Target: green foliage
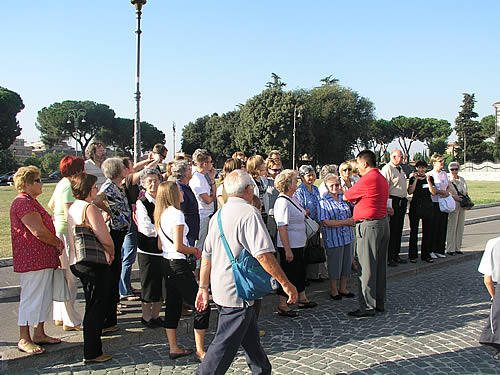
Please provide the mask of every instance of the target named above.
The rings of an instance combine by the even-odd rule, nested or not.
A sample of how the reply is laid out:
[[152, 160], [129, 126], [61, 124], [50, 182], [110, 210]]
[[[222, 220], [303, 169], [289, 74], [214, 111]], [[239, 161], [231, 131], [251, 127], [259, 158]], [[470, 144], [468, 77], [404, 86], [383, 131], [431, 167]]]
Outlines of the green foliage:
[[[134, 120], [125, 118], [114, 118], [110, 127], [101, 129], [96, 135], [95, 138], [102, 143], [115, 148], [116, 153], [121, 155], [132, 156], [133, 152]], [[151, 150], [156, 143], [165, 143], [165, 134], [150, 123], [141, 121], [141, 150]]]
[[493, 115], [489, 115], [484, 117], [483, 117], [480, 122], [481, 130], [481, 135], [485, 138], [490, 138], [491, 140], [495, 140], [495, 129], [496, 123], [495, 116]]
[[16, 161], [14, 156], [11, 150], [7, 149], [3, 150], [0, 150], [0, 175], [2, 175], [10, 171], [16, 170], [18, 167], [17, 161]]
[[413, 155], [413, 161], [424, 160], [428, 162], [430, 158], [429, 159], [428, 155], [424, 152], [425, 153], [417, 152]]
[[428, 143], [429, 155], [433, 155], [434, 153], [438, 153], [442, 155], [444, 155], [446, 150], [447, 144], [447, 143], [446, 139], [438, 138]]
[[227, 158], [231, 157], [232, 153], [237, 149], [234, 136], [235, 130], [239, 123], [239, 111], [235, 110], [227, 113], [221, 116], [215, 114], [206, 122], [206, 130], [209, 136], [205, 145], [212, 155], [215, 165], [221, 166]]
[[488, 158], [487, 150], [487, 146], [485, 142], [483, 142], [485, 138], [482, 131], [483, 129], [478, 121], [473, 119], [478, 117], [478, 114], [474, 111], [475, 101], [475, 94], [463, 93], [463, 103], [461, 106], [462, 109], [459, 113], [455, 121], [455, 131], [458, 137], [458, 158], [465, 163], [470, 161], [475, 162], [481, 162]]
[[59, 165], [60, 161], [67, 153], [54, 151], [41, 156], [42, 157], [32, 156], [28, 157], [24, 162], [24, 166], [32, 165], [37, 166], [41, 171], [42, 176], [45, 177], [55, 171], [59, 170]]
[[187, 153], [191, 154], [198, 148], [205, 148], [208, 136], [208, 132], [206, 128], [206, 125], [210, 118], [210, 116], [206, 115], [195, 120], [195, 122], [191, 122], [184, 127], [182, 134], [182, 150]]
[[334, 162], [339, 163], [350, 156], [350, 151], [359, 139], [359, 135], [374, 122], [374, 105], [369, 99], [362, 97], [356, 92], [349, 88], [345, 88], [338, 84], [336, 80], [328, 77], [323, 80], [323, 85], [312, 89], [307, 97], [305, 121], [309, 128], [313, 137], [313, 144], [310, 152], [315, 162], [322, 164]]
[[386, 163], [390, 162], [390, 158], [385, 158], [389, 144], [397, 137], [397, 129], [392, 125], [390, 121], [382, 119], [378, 119], [370, 122], [367, 128], [360, 132], [356, 147], [358, 152], [364, 149], [372, 149], [376, 155], [378, 162]]
[[[91, 101], [76, 101], [68, 100], [60, 103], [56, 103], [44, 108], [38, 112], [38, 121], [36, 125], [42, 136], [42, 140], [44, 144], [50, 147], [70, 137], [76, 140], [79, 144], [83, 153], [92, 140], [101, 129], [108, 129], [112, 127], [115, 114], [113, 110], [107, 105], [98, 103]], [[68, 122], [70, 110], [78, 111], [82, 109], [86, 111], [85, 120], [84, 122], [80, 116], [75, 126], [74, 120]]]
[[19, 126], [19, 122], [16, 118], [18, 113], [25, 107], [21, 98], [17, 93], [5, 88], [0, 87], [0, 134], [3, 134], [0, 138], [0, 150], [4, 150], [8, 148], [21, 133], [21, 127]]
[[33, 155], [29, 157], [25, 159], [25, 160], [23, 163], [24, 166], [28, 166], [32, 165], [38, 167], [40, 170], [41, 168], [42, 162], [42, 158], [40, 158], [34, 155]]

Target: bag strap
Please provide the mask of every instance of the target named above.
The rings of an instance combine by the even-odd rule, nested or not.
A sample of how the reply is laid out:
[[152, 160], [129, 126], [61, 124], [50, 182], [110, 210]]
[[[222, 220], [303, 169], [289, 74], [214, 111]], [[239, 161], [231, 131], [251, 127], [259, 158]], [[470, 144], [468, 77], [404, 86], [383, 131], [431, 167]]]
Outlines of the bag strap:
[[465, 194], [459, 191], [458, 187], [457, 186], [454, 182], [451, 182], [455, 188], [455, 191], [456, 189], [458, 195], [461, 196], [465, 196]]
[[84, 207], [82, 211], [82, 220], [81, 225], [86, 225], [85, 220], [86, 222], [86, 212], [88, 208], [91, 204], [92, 203], [87, 203]]
[[159, 226], [162, 232], [167, 239], [173, 244], [174, 244], [174, 243], [170, 237], [165, 233], [161, 225], [161, 221]]
[[303, 211], [303, 209], [299, 208], [293, 201], [293, 200], [288, 197], [284, 195], [279, 195], [278, 198], [282, 197], [283, 198], [284, 198], [293, 204], [301, 213], [304, 213], [305, 217], [308, 218], [310, 217], [304, 212]]
[[231, 263], [234, 263], [234, 258], [228, 244], [222, 228], [221, 215], [222, 208], [218, 210], [217, 217], [217, 221], [219, 229], [221, 239], [224, 246], [226, 252]]

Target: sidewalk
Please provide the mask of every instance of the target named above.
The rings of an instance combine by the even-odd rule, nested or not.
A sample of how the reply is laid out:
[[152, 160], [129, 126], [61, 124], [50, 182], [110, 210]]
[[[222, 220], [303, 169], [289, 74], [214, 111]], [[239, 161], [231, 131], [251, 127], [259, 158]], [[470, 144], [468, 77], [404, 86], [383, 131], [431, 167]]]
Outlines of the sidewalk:
[[[63, 344], [46, 347], [46, 354], [38, 356], [29, 356], [16, 350], [18, 336], [17, 318], [18, 296], [9, 298], [0, 298], [0, 324], [2, 328], [0, 336], [0, 354], [2, 358], [0, 365], [0, 371], [19, 371], [23, 369], [37, 367], [48, 364], [82, 357], [82, 332], [65, 332], [59, 327], [54, 327], [52, 320], [46, 323], [47, 333], [63, 339]], [[487, 222], [480, 225], [468, 223], [465, 231], [463, 249], [465, 255], [449, 257], [439, 260], [432, 264], [421, 262], [414, 264], [410, 263], [387, 269], [388, 279], [394, 280], [410, 275], [424, 272], [479, 257], [488, 239], [500, 235], [497, 222]], [[164, 331], [160, 329], [148, 329], [140, 324], [141, 311], [140, 302], [125, 302], [128, 306], [125, 315], [119, 317], [120, 331], [113, 335], [102, 337], [105, 352], [115, 352], [123, 348], [149, 342], [166, 340]], [[483, 221], [500, 220], [499, 208], [492, 208], [470, 211], [471, 217], [466, 220]], [[313, 299], [328, 293], [328, 282], [314, 283], [307, 289], [309, 297]], [[263, 300], [261, 314], [265, 315], [274, 313], [277, 302], [277, 295], [270, 295]], [[192, 317], [182, 319], [179, 325], [179, 335], [187, 334], [192, 335]], [[83, 315], [84, 305], [83, 295], [80, 290], [79, 297], [77, 301], [77, 308]], [[217, 321], [217, 313], [213, 311], [210, 327], [215, 328]], [[406, 235], [403, 239], [403, 258], [407, 252], [408, 238]], [[350, 288], [356, 293], [356, 279], [354, 275], [350, 280]], [[4, 286], [3, 274], [0, 274], [1, 281]], [[4, 267], [1, 271], [6, 271], [9, 267]], [[139, 286], [136, 280], [134, 286]]]

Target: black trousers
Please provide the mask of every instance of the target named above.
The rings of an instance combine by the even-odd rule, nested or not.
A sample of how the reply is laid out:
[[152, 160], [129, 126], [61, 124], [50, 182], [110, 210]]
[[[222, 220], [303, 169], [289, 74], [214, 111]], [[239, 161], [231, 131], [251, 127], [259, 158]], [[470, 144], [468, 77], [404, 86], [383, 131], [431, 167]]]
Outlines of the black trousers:
[[401, 240], [403, 227], [404, 223], [404, 219], [407, 209], [407, 199], [394, 196], [389, 196], [392, 200], [392, 207], [394, 211], [394, 215], [390, 217], [390, 236], [388, 254], [388, 259], [389, 261], [398, 259], [401, 248]]
[[[292, 262], [287, 262], [284, 248], [278, 247], [278, 251], [280, 259], [280, 265], [289, 280], [296, 288], [298, 293], [305, 291], [306, 271], [306, 265], [304, 261], [304, 248], [292, 248], [293, 258]], [[283, 296], [287, 296], [280, 284], [278, 289], [277, 294]]]
[[81, 280], [83, 287], [86, 302], [83, 322], [84, 356], [85, 359], [93, 359], [103, 354], [102, 350], [101, 333], [104, 326], [104, 320], [107, 304], [109, 300], [110, 267], [106, 265], [76, 264], [70, 267], [73, 274]]
[[422, 260], [430, 258], [429, 253], [431, 248], [432, 222], [432, 207], [428, 212], [423, 214], [421, 212], [420, 214], [414, 210], [410, 209], [409, 214], [410, 228], [409, 251], [409, 259], [418, 259], [418, 230], [420, 221], [422, 221], [422, 230], [421, 253], [421, 258]]
[[210, 307], [208, 306], [204, 311], [200, 312], [194, 308], [196, 296], [198, 291], [198, 286], [193, 273], [189, 268], [187, 261], [178, 259], [169, 260], [162, 257], [161, 266], [162, 273], [165, 280], [165, 286], [167, 294], [166, 298], [165, 317], [164, 327], [168, 329], [176, 329], [181, 316], [183, 301], [193, 307], [194, 315], [194, 329], [207, 329], [209, 325]]
[[435, 253], [444, 254], [445, 250], [446, 237], [447, 233], [448, 214], [440, 211], [439, 207], [439, 203], [433, 203], [433, 211], [431, 228], [432, 228], [431, 246], [430, 251]]
[[121, 268], [122, 264], [121, 259], [121, 250], [127, 231], [110, 230], [110, 234], [114, 243], [115, 253], [114, 259], [110, 266], [110, 279], [108, 287], [110, 289], [109, 296], [106, 308], [104, 328], [115, 326], [117, 323], [117, 305], [120, 300], [119, 289], [119, 285], [121, 274]]
[[261, 344], [256, 319], [255, 310], [253, 306], [236, 307], [224, 307], [218, 306], [219, 316], [217, 331], [214, 339], [210, 345], [201, 365], [197, 369], [195, 374], [199, 375], [210, 374], [225, 374], [232, 362], [240, 346], [242, 346], [246, 356], [246, 360], [252, 374], [271, 374], [271, 364]]

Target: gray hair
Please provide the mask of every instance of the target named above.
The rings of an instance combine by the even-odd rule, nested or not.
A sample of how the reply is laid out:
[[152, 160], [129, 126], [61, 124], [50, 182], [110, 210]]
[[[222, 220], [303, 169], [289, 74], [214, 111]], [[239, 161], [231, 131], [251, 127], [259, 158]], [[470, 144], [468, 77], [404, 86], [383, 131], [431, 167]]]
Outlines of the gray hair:
[[299, 177], [303, 177], [305, 175], [315, 171], [311, 165], [302, 165], [299, 169]]
[[172, 177], [176, 180], [181, 180], [191, 167], [189, 161], [184, 159], [182, 159], [174, 162], [171, 167], [171, 173]]
[[460, 168], [460, 164], [458, 162], [454, 161], [453, 161], [449, 163], [448, 168], [455, 167]]
[[323, 166], [320, 171], [320, 177], [323, 181], [328, 174], [333, 174], [337, 175], [338, 173], [338, 166], [334, 164], [327, 164]]
[[160, 171], [156, 168], [148, 168], [150, 167], [143, 169], [140, 175], [140, 181], [142, 185], [144, 181], [148, 176], [154, 175], [157, 175], [161, 181], [161, 175]]
[[235, 196], [242, 195], [245, 191], [248, 186], [252, 184], [252, 179], [250, 175], [246, 171], [240, 170], [234, 170], [225, 177], [224, 182], [224, 188], [228, 196]]
[[125, 167], [123, 162], [121, 158], [115, 157], [111, 158], [109, 158], [104, 161], [101, 166], [104, 176], [109, 179], [112, 180], [116, 178], [120, 175], [122, 171]]
[[323, 182], [326, 183], [326, 182], [334, 180], [339, 181], [339, 176], [335, 174], [331, 173], [327, 174], [323, 179]]

